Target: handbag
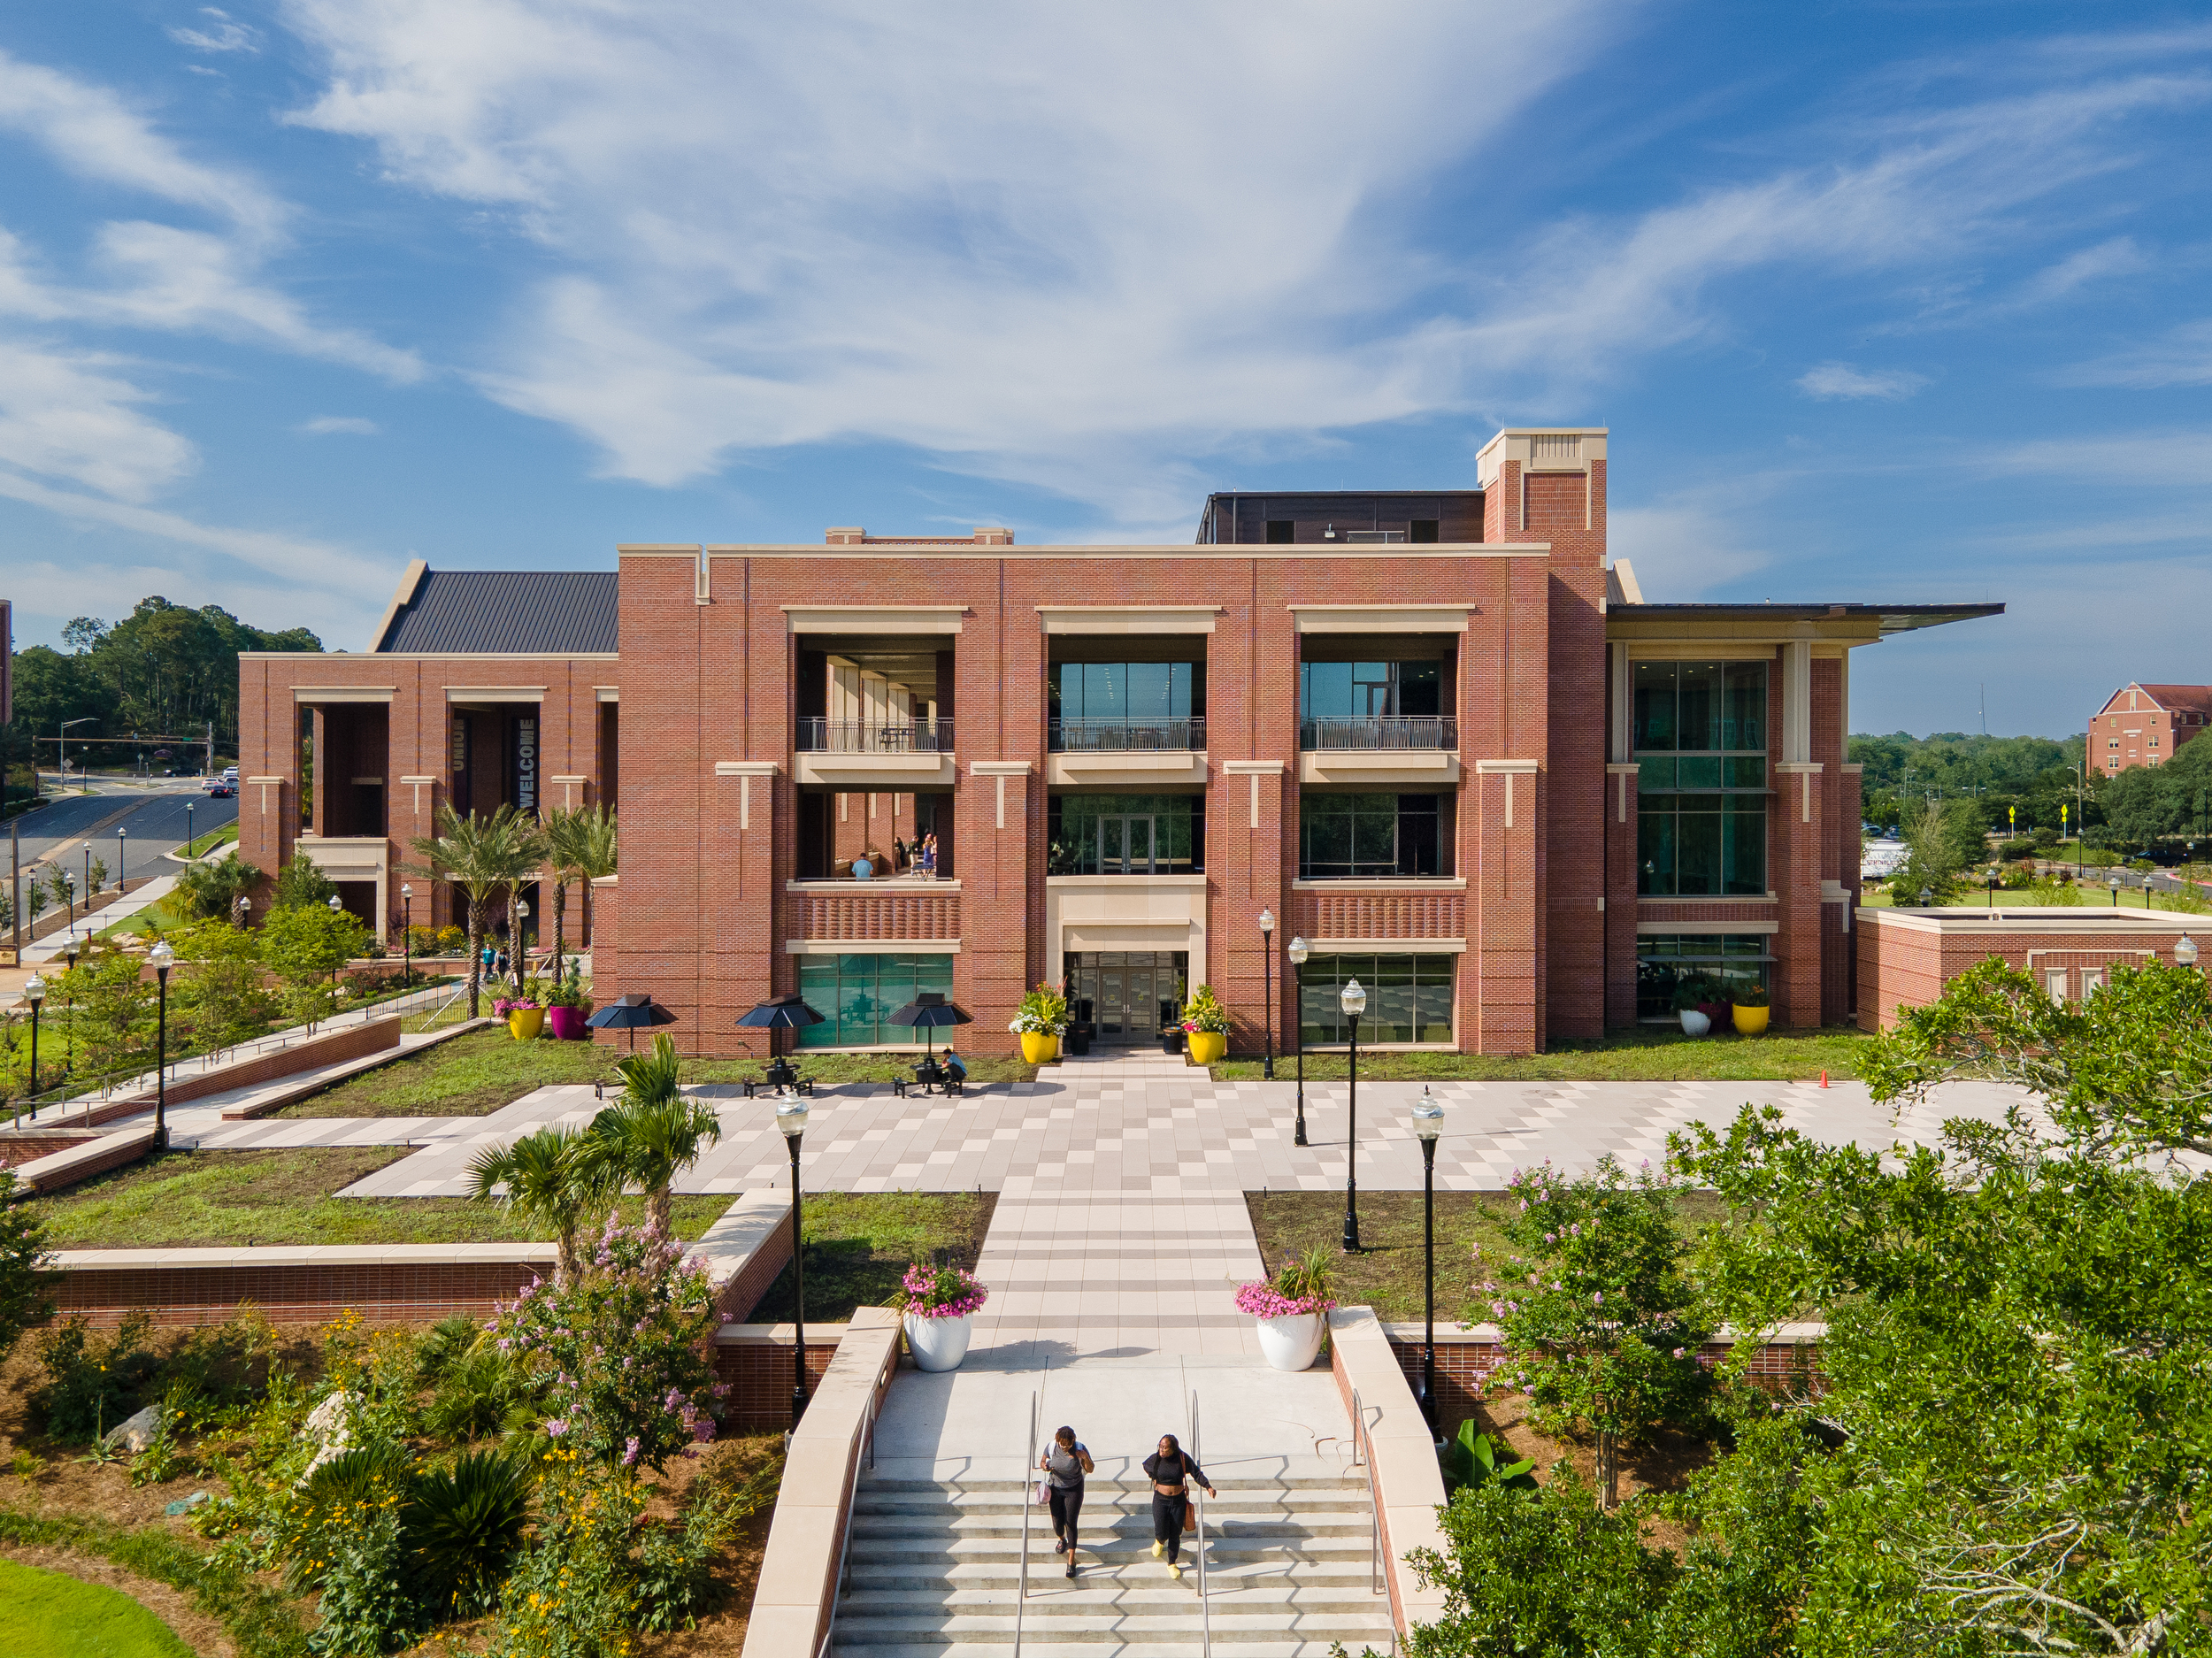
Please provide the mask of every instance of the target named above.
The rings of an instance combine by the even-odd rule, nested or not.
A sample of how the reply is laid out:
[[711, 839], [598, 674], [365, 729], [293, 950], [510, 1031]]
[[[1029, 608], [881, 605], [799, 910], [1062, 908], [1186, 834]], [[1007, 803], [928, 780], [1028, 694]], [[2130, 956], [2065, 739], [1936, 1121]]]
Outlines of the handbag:
[[1047, 1481], [1041, 1478], [1035, 1483], [1033, 1501], [1036, 1506], [1044, 1507], [1048, 1505], [1048, 1485]]
[[1195, 1502], [1187, 1497], [1185, 1501], [1185, 1513], [1183, 1518], [1183, 1532], [1187, 1533], [1194, 1532], [1199, 1529]]

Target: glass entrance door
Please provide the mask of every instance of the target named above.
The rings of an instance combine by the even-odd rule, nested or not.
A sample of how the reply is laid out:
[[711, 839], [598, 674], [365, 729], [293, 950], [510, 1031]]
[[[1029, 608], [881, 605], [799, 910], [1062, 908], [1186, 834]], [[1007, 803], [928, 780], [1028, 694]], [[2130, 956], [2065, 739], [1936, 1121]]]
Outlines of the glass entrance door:
[[1095, 1040], [1103, 1045], [1134, 1045], [1156, 1041], [1183, 1003], [1187, 954], [1180, 952], [1074, 952], [1066, 956], [1066, 979], [1077, 1018], [1087, 1017], [1095, 1026]]
[[1155, 819], [1149, 815], [1113, 815], [1102, 817], [1099, 821], [1099, 872], [1106, 874], [1150, 874], [1155, 872]]

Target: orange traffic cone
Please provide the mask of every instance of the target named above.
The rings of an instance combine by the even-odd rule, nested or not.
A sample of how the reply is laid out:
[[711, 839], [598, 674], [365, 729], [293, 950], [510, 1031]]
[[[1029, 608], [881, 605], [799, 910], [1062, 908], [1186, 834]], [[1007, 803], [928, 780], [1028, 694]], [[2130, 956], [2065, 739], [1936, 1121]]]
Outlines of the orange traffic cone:
[[1819, 1086], [1824, 1090], [1830, 1086], [1828, 1072], [1824, 1069], [1821, 1074]]

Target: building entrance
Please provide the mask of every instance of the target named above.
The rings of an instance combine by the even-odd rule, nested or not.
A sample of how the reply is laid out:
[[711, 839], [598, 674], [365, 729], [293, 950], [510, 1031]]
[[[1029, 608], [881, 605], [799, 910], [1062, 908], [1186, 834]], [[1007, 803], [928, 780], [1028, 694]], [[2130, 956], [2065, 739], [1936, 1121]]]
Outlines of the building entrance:
[[1163, 1030], [1173, 1026], [1187, 999], [1187, 952], [1070, 952], [1064, 957], [1066, 980], [1074, 1019], [1094, 1025], [1094, 1040], [1102, 1045], [1135, 1045], [1157, 1041]]
[[1099, 817], [1099, 872], [1110, 874], [1155, 874], [1155, 818], [1149, 815], [1110, 815]]

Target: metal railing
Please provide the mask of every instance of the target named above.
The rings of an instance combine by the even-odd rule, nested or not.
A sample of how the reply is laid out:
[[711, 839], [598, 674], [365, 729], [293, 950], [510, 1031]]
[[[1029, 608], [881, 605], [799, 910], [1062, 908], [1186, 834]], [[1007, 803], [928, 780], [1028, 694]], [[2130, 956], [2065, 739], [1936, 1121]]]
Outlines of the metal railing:
[[858, 1500], [857, 1484], [864, 1449], [867, 1469], [874, 1469], [874, 1432], [879, 1405], [888, 1377], [897, 1362], [897, 1347], [894, 1344], [888, 1362], [871, 1387], [859, 1438], [848, 1462], [846, 1512], [833, 1583], [828, 1615], [813, 1648], [814, 1658], [818, 1658], [829, 1646], [842, 1596], [849, 1590], [851, 1569], [850, 1538]]
[[1082, 718], [1049, 721], [1048, 747], [1054, 752], [1103, 752], [1203, 751], [1206, 746], [1205, 718], [1198, 718], [1154, 720]]
[[[1352, 1466], [1367, 1470], [1371, 1504], [1371, 1593], [1388, 1594], [1388, 1586], [1384, 1572], [1382, 1551], [1381, 1502], [1372, 1461], [1371, 1439], [1360, 1393], [1356, 1388], [1351, 1397], [1354, 1423]], [[1395, 1658], [1398, 1635], [1394, 1608], [1388, 1613], [1391, 1628], [1390, 1658]]]
[[[1197, 1591], [1202, 1616], [1202, 1654], [1210, 1655], [1210, 1625], [1207, 1584], [1207, 1547], [1202, 1484], [1192, 1480], [1188, 1487], [1196, 1515], [1195, 1546], [1198, 1581]], [[1192, 1390], [1189, 1404], [1191, 1446], [1190, 1460], [1203, 1469], [1201, 1455], [1200, 1409], [1197, 1391]]]
[[1456, 750], [1458, 744], [1456, 717], [1402, 717], [1309, 718], [1300, 720], [1300, 747], [1302, 751]]
[[804, 753], [951, 753], [955, 749], [952, 719], [834, 720], [818, 717], [803, 717], [797, 722], [795, 749]]
[[1021, 1460], [1023, 1471], [1018, 1489], [1022, 1510], [1022, 1523], [1018, 1556], [1017, 1616], [1013, 1641], [1014, 1653], [1018, 1658], [1021, 1648], [1027, 1589], [1028, 1546], [1031, 1508], [1034, 1506], [1031, 1490], [1030, 1459], [1037, 1443], [1039, 1395], [1033, 1390], [1025, 1448]]

